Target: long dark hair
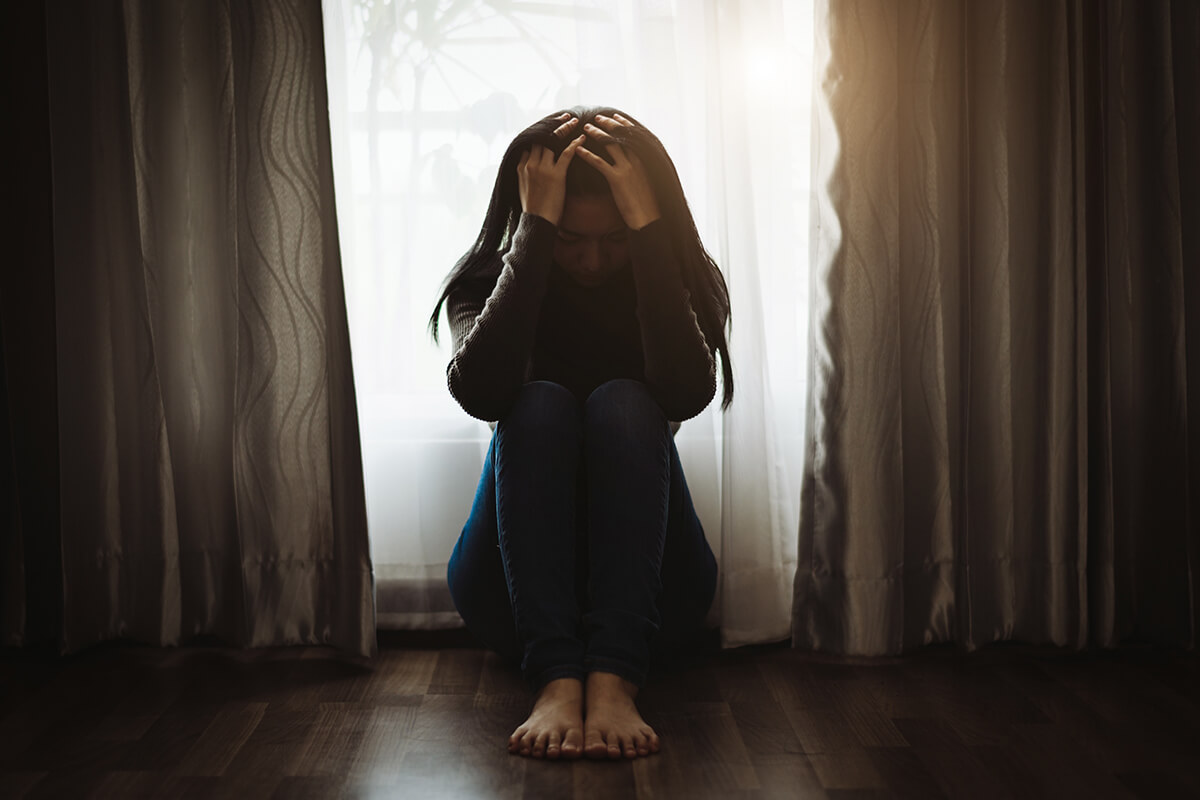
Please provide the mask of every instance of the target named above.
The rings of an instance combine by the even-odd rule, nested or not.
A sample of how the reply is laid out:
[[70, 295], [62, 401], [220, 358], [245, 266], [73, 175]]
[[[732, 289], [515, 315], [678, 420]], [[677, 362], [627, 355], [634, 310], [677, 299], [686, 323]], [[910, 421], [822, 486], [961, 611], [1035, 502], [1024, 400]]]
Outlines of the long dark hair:
[[[634, 124], [611, 133], [624, 150], [635, 153], [645, 168], [675, 250], [682, 264], [682, 277], [702, 331], [711, 348], [720, 355], [723, 391], [721, 410], [727, 409], [733, 398], [733, 376], [725, 329], [731, 325], [731, 310], [727, 285], [719, 268], [702, 244], [673, 163], [659, 139], [632, 116], [611, 107], [577, 107], [564, 110], [581, 121], [574, 133], [581, 132], [583, 123], [592, 122], [597, 114], [611, 117], [618, 113]], [[494, 287], [498, 274], [495, 269], [497, 255], [507, 251], [522, 212], [516, 167], [523, 153], [537, 143], [559, 154], [571, 140], [553, 135], [560, 123], [561, 110], [541, 119], [517, 135], [503, 156], [485, 219], [474, 245], [461, 257], [447, 276], [429, 322], [430, 334], [437, 343], [439, 317], [444, 303], [455, 289], [482, 280]], [[568, 196], [610, 194], [606, 177], [577, 156], [571, 160], [565, 179]], [[613, 163], [607, 148], [590, 136], [586, 143], [588, 149]]]

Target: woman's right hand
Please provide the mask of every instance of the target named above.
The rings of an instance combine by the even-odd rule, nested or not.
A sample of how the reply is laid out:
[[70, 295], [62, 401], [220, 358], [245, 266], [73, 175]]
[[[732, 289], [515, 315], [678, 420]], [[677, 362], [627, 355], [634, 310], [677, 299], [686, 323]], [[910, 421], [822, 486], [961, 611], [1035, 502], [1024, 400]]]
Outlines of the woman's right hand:
[[[567, 168], [577, 149], [585, 140], [586, 134], [580, 134], [555, 158], [553, 151], [541, 145], [534, 145], [532, 149], [523, 153], [517, 167], [521, 205], [524, 212], [540, 216], [556, 226], [561, 219], [565, 197], [565, 181]], [[566, 120], [554, 131], [557, 136], [569, 135], [579, 125], [579, 119], [565, 113], [558, 118]]]

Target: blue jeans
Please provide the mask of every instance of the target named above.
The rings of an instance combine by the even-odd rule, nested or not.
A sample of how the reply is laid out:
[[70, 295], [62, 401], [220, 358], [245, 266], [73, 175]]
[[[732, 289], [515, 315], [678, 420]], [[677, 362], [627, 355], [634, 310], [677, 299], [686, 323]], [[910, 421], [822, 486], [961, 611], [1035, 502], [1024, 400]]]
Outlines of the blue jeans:
[[558, 677], [584, 678], [589, 671], [611, 672], [643, 686], [652, 652], [670, 647], [701, 629], [716, 590], [717, 565], [691, 501], [668, 421], [642, 382], [619, 378], [600, 385], [582, 404], [566, 387], [545, 380], [526, 383], [509, 413], [497, 425], [485, 460], [471, 512], [448, 564], [448, 578], [452, 599], [470, 631], [488, 647], [520, 661], [525, 678], [535, 690]]

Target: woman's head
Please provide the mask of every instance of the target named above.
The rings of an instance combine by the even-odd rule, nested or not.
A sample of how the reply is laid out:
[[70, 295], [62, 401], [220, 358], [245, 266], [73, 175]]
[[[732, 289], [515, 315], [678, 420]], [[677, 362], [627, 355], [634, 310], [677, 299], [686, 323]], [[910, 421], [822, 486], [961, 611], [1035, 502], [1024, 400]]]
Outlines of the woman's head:
[[[659, 139], [631, 115], [611, 107], [574, 107], [546, 116], [519, 133], [506, 150], [500, 164], [489, 207], [476, 242], [449, 273], [429, 323], [435, 342], [441, 308], [454, 289], [476, 279], [498, 277], [498, 256], [508, 249], [522, 213], [517, 167], [523, 154], [539, 144], [558, 156], [595, 116], [623, 117], [633, 125], [607, 130], [623, 151], [634, 154], [642, 164], [675, 252], [680, 261], [682, 277], [702, 330], [711, 348], [720, 355], [724, 393], [722, 408], [732, 401], [733, 380], [725, 333], [730, 317], [728, 290], [721, 272], [702, 245], [673, 163]], [[629, 262], [627, 232], [613, 199], [607, 178], [577, 153], [568, 166], [565, 181], [566, 194], [554, 252], [555, 264], [584, 286], [599, 285]], [[606, 144], [590, 134], [583, 145], [610, 164], [615, 161]], [[566, 113], [580, 121], [569, 136], [555, 135]]]

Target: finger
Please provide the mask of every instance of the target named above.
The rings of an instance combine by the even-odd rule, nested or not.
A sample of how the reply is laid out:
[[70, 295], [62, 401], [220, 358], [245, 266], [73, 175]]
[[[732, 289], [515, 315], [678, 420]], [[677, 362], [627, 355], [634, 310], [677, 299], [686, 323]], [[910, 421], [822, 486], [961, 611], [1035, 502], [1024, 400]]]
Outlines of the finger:
[[598, 155], [589, 150], [584, 146], [580, 146], [576, 154], [584, 158], [586, 162], [595, 168], [603, 174], [607, 175], [611, 173], [613, 166], [604, 159]]
[[613, 159], [615, 168], [622, 169], [629, 163], [629, 159], [620, 144], [615, 141], [607, 143], [608, 150]]
[[623, 157], [634, 170], [642, 170], [642, 163], [635, 151], [631, 149], [630, 151], [626, 152], [622, 149], [621, 153]]
[[626, 127], [634, 127], [634, 123], [629, 120], [618, 112], [614, 112], [613, 117], [619, 123]]
[[581, 134], [567, 145], [559, 156], [555, 165], [557, 169], [565, 170], [574, 156], [582, 146], [583, 142], [587, 139], [585, 135]]
[[524, 171], [525, 168], [530, 159], [531, 155], [531, 151], [527, 150], [522, 153], [519, 162], [517, 166], [519, 173]]
[[631, 123], [621, 121], [615, 118], [599, 114], [595, 114], [594, 119], [599, 126], [608, 131], [613, 131], [622, 129], [628, 127], [633, 127]]
[[[618, 141], [606, 131], [599, 127], [588, 122], [584, 127], [586, 134], [594, 138], [607, 144], [614, 144]], [[617, 123], [611, 123], [615, 125]]]
[[549, 169], [553, 167], [555, 160], [555, 155], [552, 149], [538, 145], [539, 151], [537, 155], [541, 168], [545, 169]]
[[567, 135], [577, 126], [579, 121], [578, 118], [571, 118], [557, 127], [554, 131], [554, 135], [560, 137]]

